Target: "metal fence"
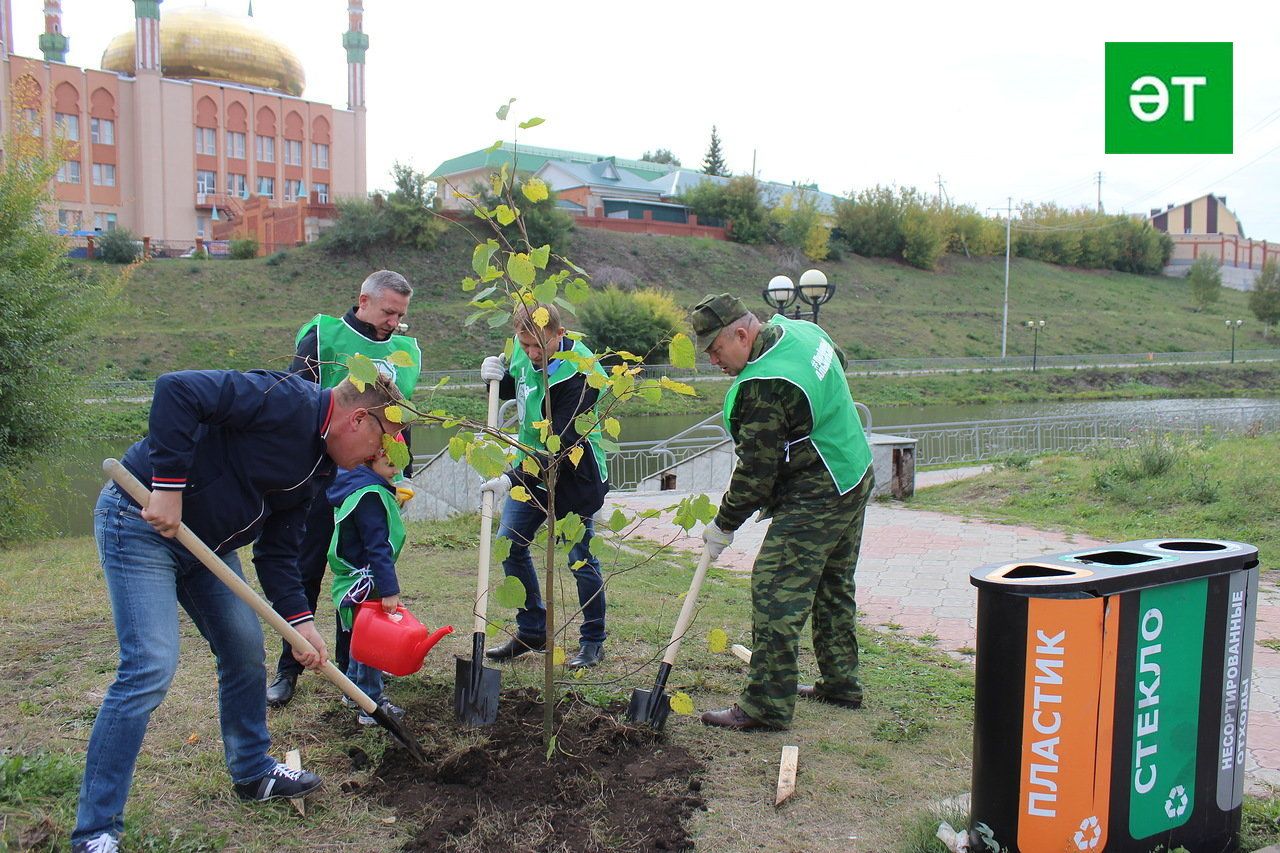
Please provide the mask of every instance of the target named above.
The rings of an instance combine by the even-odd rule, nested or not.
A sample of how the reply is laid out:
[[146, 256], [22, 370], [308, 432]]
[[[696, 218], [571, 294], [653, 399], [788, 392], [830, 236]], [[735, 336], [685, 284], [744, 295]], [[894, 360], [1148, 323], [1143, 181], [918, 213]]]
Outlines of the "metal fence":
[[1122, 444], [1153, 433], [1199, 434], [1207, 430], [1227, 434], [1272, 432], [1280, 430], [1280, 401], [1275, 403], [1207, 408], [1182, 413], [1169, 411], [1115, 415], [1066, 416], [892, 426], [887, 428], [892, 434], [917, 439], [915, 465], [920, 466], [983, 462], [1013, 453], [1038, 454], [1053, 452], [1079, 452], [1098, 447]]
[[729, 436], [721, 424], [721, 416], [716, 414], [666, 439], [654, 441], [621, 442], [617, 451], [609, 454], [607, 460], [610, 482], [615, 490], [635, 490], [643, 480], [652, 477], [697, 453], [708, 449], [728, 440]]

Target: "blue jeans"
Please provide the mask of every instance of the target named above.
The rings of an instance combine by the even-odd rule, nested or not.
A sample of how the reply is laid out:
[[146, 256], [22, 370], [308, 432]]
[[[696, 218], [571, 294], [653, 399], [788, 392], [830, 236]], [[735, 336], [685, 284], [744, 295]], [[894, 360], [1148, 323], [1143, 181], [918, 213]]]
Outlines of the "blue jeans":
[[[363, 664], [353, 657], [349, 657], [345, 673], [349, 679], [376, 703], [381, 703], [384, 684], [381, 670], [376, 667]], [[338, 629], [340, 638], [344, 636], [348, 650], [350, 646], [351, 631], [343, 631], [341, 617], [338, 615]]]
[[[120, 651], [116, 680], [108, 688], [89, 739], [73, 844], [109, 831], [118, 837], [124, 831], [123, 811], [149, 717], [165, 696], [176, 671], [179, 655], [179, 604], [185, 610], [213, 650], [217, 663], [220, 720], [226, 762], [233, 782], [250, 782], [263, 776], [274, 767], [266, 721], [263, 634], [256, 613], [178, 543], [162, 537], [141, 517], [140, 510], [109, 485], [102, 492], [94, 511], [94, 534], [109, 594]], [[236, 554], [222, 557], [235, 573], [242, 574]]]
[[[519, 578], [526, 589], [526, 606], [517, 610], [517, 632], [520, 637], [540, 638], [546, 634], [546, 611], [540, 592], [538, 576], [529, 552], [529, 544], [546, 518], [546, 512], [532, 502], [522, 502], [508, 497], [504, 504], [498, 535], [510, 539], [512, 543], [509, 555], [503, 562], [505, 575]], [[571, 548], [568, 557], [570, 567], [581, 560], [585, 564], [573, 571], [576, 582], [583, 620], [580, 630], [580, 641], [585, 642], [603, 642], [606, 636], [605, 627], [606, 599], [600, 564], [590, 551], [590, 544], [594, 531], [592, 518], [582, 518], [586, 528], [583, 539]]]

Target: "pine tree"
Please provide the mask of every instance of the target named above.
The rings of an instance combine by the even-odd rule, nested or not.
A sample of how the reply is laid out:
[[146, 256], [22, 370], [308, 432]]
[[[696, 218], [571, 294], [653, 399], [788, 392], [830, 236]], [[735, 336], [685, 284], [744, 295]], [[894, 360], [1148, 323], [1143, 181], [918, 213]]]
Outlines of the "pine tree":
[[721, 151], [721, 145], [716, 126], [712, 126], [709, 147], [703, 163], [703, 173], [715, 176], [729, 177], [729, 173]]
[[653, 152], [646, 150], [640, 159], [642, 161], [663, 164], [669, 164], [677, 167], [681, 167], [681, 161], [668, 149], [664, 148], [660, 148]]

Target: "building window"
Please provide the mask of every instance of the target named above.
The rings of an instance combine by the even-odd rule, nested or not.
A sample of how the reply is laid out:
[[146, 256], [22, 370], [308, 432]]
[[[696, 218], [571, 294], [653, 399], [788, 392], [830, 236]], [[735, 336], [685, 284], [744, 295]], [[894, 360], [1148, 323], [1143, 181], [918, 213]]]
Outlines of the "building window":
[[311, 147], [312, 151], [312, 167], [325, 169], [329, 168], [329, 145], [321, 143], [312, 143]]
[[235, 159], [244, 159], [246, 155], [246, 134], [241, 132], [228, 131], [226, 135], [227, 157]]
[[242, 198], [247, 196], [247, 179], [244, 174], [228, 173], [227, 178], [227, 195]]
[[59, 226], [63, 229], [73, 232], [80, 229], [81, 217], [81, 212], [76, 210], [59, 209], [57, 214]]
[[113, 164], [106, 164], [94, 163], [92, 166], [92, 181], [94, 185], [112, 187], [116, 186], [116, 166]]
[[42, 136], [42, 130], [39, 113], [33, 108], [23, 108], [22, 113], [24, 121], [30, 129], [32, 135], [38, 137]]
[[284, 183], [284, 201], [294, 201], [304, 196], [304, 186], [301, 180], [286, 179]]
[[327, 183], [314, 183], [313, 187], [317, 197], [318, 202], [322, 204], [327, 204], [329, 200], [329, 187]]
[[75, 160], [65, 160], [58, 170], [56, 178], [59, 183], [76, 184], [81, 184], [81, 165], [79, 161]]
[[284, 162], [286, 165], [301, 166], [303, 154], [303, 142], [294, 140], [284, 140], [283, 151]]
[[268, 198], [274, 198], [274, 178], [270, 177], [259, 177], [258, 182], [258, 194]]
[[110, 145], [114, 145], [114, 121], [107, 119], [91, 118], [91, 139], [94, 144]]
[[256, 158], [258, 162], [273, 163], [275, 160], [275, 154], [274, 137], [258, 135], [255, 138], [255, 148]]
[[55, 113], [55, 127], [57, 131], [65, 140], [75, 142], [79, 141], [80, 137], [79, 126], [79, 116], [73, 114]]
[[113, 213], [103, 213], [99, 212], [94, 214], [94, 222], [95, 230], [100, 231], [112, 231], [116, 230], [117, 224], [117, 214]]
[[208, 195], [216, 192], [216, 171], [196, 170], [196, 192], [200, 195]]
[[204, 237], [208, 235], [209, 222], [210, 220], [208, 216], [197, 215], [196, 223], [197, 227], [197, 236]]
[[216, 129], [197, 127], [195, 130], [195, 149], [197, 154], [212, 155], [216, 155]]

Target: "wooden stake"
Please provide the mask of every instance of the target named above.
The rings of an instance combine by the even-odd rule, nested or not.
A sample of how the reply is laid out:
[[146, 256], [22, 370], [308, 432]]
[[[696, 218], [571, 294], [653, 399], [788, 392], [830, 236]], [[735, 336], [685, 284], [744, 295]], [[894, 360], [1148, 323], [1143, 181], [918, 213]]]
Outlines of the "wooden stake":
[[[301, 771], [302, 767], [300, 757], [300, 751], [295, 749], [287, 752], [285, 758], [285, 764], [290, 770]], [[304, 798], [291, 798], [290, 801], [297, 810], [301, 816], [305, 816], [305, 802]]]
[[777, 787], [775, 806], [779, 806], [794, 793], [796, 785], [796, 778], [798, 763], [798, 746], [790, 745], [783, 747], [781, 757]]
[[752, 651], [741, 644], [733, 644], [730, 649], [731, 653], [745, 663], [750, 664], [752, 655]]

